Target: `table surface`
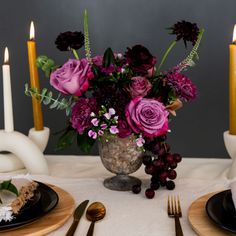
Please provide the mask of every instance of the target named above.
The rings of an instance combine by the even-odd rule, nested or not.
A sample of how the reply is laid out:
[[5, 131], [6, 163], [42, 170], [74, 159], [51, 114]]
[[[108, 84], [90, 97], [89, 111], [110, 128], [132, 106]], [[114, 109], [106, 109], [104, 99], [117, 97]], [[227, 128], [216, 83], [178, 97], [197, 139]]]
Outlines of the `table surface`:
[[[113, 175], [102, 166], [99, 156], [46, 156], [49, 166], [51, 176], [39, 175], [34, 175], [33, 178], [39, 181], [50, 183], [58, 186], [69, 192], [74, 198], [77, 204], [88, 198], [91, 204], [94, 200], [103, 202], [107, 209], [106, 217], [101, 221], [96, 223], [94, 236], [147, 236], [168, 236], [175, 235], [174, 220], [167, 217], [167, 197], [171, 194], [175, 194], [180, 196], [183, 215], [181, 222], [184, 234], [189, 236], [196, 235], [192, 229], [187, 219], [187, 211], [192, 202], [201, 196], [210, 192], [219, 191], [223, 190], [229, 187], [229, 183], [233, 180], [227, 180], [227, 172], [232, 162], [230, 159], [197, 158], [184, 158], [177, 168], [178, 177], [175, 182], [177, 187], [172, 191], [169, 191], [164, 188], [157, 190], [155, 198], [150, 200], [145, 197], [144, 192], [149, 184], [149, 176], [146, 175], [142, 167], [133, 175], [139, 177], [142, 181], [142, 192], [138, 195], [128, 192], [111, 191], [103, 186], [103, 179]], [[84, 215], [81, 220], [75, 235], [86, 235], [90, 223]], [[67, 223], [60, 228], [49, 235], [54, 236], [64, 235], [72, 221], [72, 217]], [[16, 173], [10, 173], [1, 174], [2, 178]]]

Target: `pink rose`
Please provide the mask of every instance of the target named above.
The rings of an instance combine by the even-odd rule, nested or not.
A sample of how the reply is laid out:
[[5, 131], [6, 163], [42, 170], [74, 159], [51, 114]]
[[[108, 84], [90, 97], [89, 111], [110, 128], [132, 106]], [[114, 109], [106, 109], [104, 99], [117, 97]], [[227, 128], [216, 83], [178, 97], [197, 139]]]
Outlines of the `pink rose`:
[[89, 80], [94, 78], [94, 73], [93, 75], [92, 69], [87, 59], [75, 60], [77, 59], [69, 59], [63, 66], [59, 68], [51, 74], [50, 78], [50, 82], [53, 87], [59, 91], [64, 94], [69, 95], [81, 96], [83, 92], [84, 92], [88, 89], [89, 85]]
[[152, 87], [151, 83], [144, 77], [139, 76], [131, 78], [131, 83], [128, 89], [132, 98], [134, 98], [138, 96], [140, 96], [144, 97], [148, 94]]
[[135, 133], [141, 133], [145, 136], [151, 138], [163, 135], [167, 132], [168, 128], [168, 114], [169, 114], [166, 110], [164, 105], [160, 102], [154, 99], [144, 98], [140, 97], [136, 97], [127, 105], [125, 114], [126, 116], [127, 121], [131, 128]]

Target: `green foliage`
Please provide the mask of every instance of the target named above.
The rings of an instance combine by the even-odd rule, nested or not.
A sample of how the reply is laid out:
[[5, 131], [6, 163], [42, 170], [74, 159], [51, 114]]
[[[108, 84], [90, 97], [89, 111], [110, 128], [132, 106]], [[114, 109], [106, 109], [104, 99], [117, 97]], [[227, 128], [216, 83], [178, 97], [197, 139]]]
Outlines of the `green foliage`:
[[95, 141], [95, 140], [89, 137], [86, 131], [85, 133], [81, 135], [77, 133], [78, 132], [74, 129], [68, 124], [66, 128], [54, 134], [55, 135], [61, 134], [58, 140], [56, 147], [56, 151], [59, 151], [69, 147], [70, 146], [74, 143], [77, 138], [77, 144], [83, 153], [84, 153], [88, 154], [90, 151]]
[[73, 97], [68, 98], [70, 99], [63, 98], [62, 99], [60, 93], [56, 99], [53, 98], [53, 94], [50, 90], [49, 92], [48, 89], [44, 88], [40, 94], [37, 89], [33, 88], [29, 88], [29, 84], [25, 84], [25, 93], [27, 96], [36, 97], [41, 102], [45, 105], [50, 105], [49, 108], [51, 109], [64, 110], [64, 109], [66, 110], [66, 114], [67, 116], [69, 115], [71, 110], [71, 106], [73, 102]]
[[61, 136], [60, 136], [56, 146], [56, 150], [62, 150], [72, 145], [75, 140], [76, 136], [77, 133], [75, 129], [74, 129], [70, 126], [68, 126], [65, 130], [61, 131], [63, 132]]
[[194, 59], [199, 59], [197, 51], [199, 47], [204, 31], [204, 29], [201, 29], [200, 34], [199, 32], [198, 38], [193, 48], [190, 53], [182, 62], [177, 65], [178, 70], [181, 71], [186, 69], [187, 67], [191, 67], [195, 65]]
[[89, 153], [92, 147], [95, 142], [95, 140], [89, 137], [86, 131], [85, 133], [81, 135], [79, 134], [77, 134], [77, 144], [81, 150], [83, 152], [87, 154]]
[[115, 65], [115, 59], [114, 54], [111, 48], [107, 48], [104, 54], [103, 59], [103, 67], [108, 67], [112, 64]]
[[46, 56], [44, 55], [40, 55], [42, 56], [37, 57], [36, 62], [36, 66], [41, 69], [45, 72], [45, 76], [48, 78], [50, 76], [51, 72], [52, 72], [59, 66], [56, 66], [54, 61]]
[[89, 59], [87, 60], [91, 62], [91, 55], [90, 42], [89, 38], [88, 23], [88, 14], [86, 9], [84, 12], [84, 38], [85, 48], [86, 58]]
[[[0, 183], [0, 191], [2, 190], [6, 190], [11, 192], [15, 194], [17, 197], [18, 195], [19, 194], [17, 189], [14, 184], [11, 183], [11, 180], [7, 180]], [[0, 198], [0, 203], [2, 203], [2, 201]]]

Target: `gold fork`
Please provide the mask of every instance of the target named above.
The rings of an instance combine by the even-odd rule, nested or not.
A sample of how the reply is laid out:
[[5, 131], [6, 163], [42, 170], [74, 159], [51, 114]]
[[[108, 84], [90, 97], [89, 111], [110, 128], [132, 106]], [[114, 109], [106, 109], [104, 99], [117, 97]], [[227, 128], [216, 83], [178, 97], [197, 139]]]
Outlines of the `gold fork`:
[[174, 196], [168, 196], [168, 202], [167, 207], [168, 215], [169, 217], [173, 217], [175, 220], [175, 228], [176, 236], [183, 236], [183, 233], [179, 218], [183, 216], [182, 215], [180, 204], [180, 200], [178, 195], [178, 197]]

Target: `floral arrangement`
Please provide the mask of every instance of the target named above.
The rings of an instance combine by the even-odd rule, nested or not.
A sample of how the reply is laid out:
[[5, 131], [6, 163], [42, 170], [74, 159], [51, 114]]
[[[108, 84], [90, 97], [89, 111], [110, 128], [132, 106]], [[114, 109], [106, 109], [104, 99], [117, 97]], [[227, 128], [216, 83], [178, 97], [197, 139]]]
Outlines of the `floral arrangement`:
[[[143, 45], [137, 45], [127, 48], [124, 53], [114, 52], [111, 48], [107, 48], [103, 55], [91, 56], [87, 14], [85, 10], [84, 19], [84, 32], [65, 32], [60, 34], [55, 41], [56, 47], [61, 51], [70, 51], [74, 57], [70, 59], [61, 66], [57, 66], [53, 60], [45, 56], [38, 57], [37, 66], [43, 70], [50, 79], [50, 83], [59, 93], [58, 98], [53, 98], [53, 92], [44, 89], [40, 92], [26, 85], [25, 91], [27, 95], [35, 96], [45, 104], [49, 104], [50, 108], [65, 109], [68, 117], [68, 124], [59, 140], [57, 148], [62, 149], [73, 143], [76, 137], [81, 150], [88, 152], [96, 140], [104, 135], [108, 136], [113, 135], [124, 138], [132, 134], [136, 136], [136, 145], [144, 151], [143, 162], [146, 166], [145, 172], [153, 176], [152, 186], [146, 195], [151, 198], [155, 189], [159, 188], [158, 183], [170, 189], [174, 189], [174, 184], [173, 180], [176, 176], [175, 168], [182, 157], [178, 154], [170, 154], [170, 148], [166, 141], [166, 135], [169, 130], [170, 117], [176, 115], [176, 110], [183, 106], [183, 102], [187, 102], [196, 98], [197, 92], [196, 87], [188, 77], [181, 72], [194, 65], [194, 61], [198, 56], [197, 52], [204, 30], [200, 30], [196, 24], [184, 21], [176, 23], [169, 29], [170, 33], [176, 37], [170, 45], [159, 64], [156, 57]], [[186, 48], [188, 42], [192, 44], [192, 49], [186, 58], [172, 68], [163, 71], [162, 67], [171, 50], [182, 39]], [[77, 51], [85, 45], [85, 57], [81, 57]], [[139, 192], [141, 186], [135, 186], [133, 192]], [[158, 181], [154, 181], [158, 172]], [[159, 171], [162, 167], [163, 172]]]

